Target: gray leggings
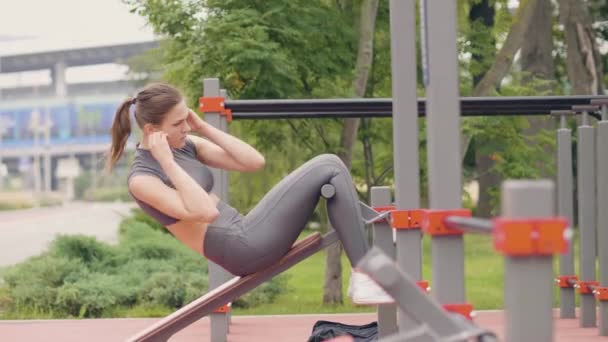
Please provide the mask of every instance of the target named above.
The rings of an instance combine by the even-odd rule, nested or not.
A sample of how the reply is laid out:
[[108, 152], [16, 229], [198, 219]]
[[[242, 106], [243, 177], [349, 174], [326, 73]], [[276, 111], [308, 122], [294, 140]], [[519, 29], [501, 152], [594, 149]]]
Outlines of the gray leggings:
[[352, 266], [356, 265], [368, 250], [358, 199], [349, 171], [336, 155], [324, 154], [311, 159], [282, 180], [265, 195], [258, 205], [245, 216], [223, 202], [218, 203], [219, 216], [214, 222], [210, 223], [204, 240], [204, 255], [234, 275], [241, 276], [259, 271], [275, 263], [287, 253], [304, 228], [319, 201], [322, 185], [331, 184], [335, 189], [335, 195], [326, 201], [329, 219], [341, 242]]

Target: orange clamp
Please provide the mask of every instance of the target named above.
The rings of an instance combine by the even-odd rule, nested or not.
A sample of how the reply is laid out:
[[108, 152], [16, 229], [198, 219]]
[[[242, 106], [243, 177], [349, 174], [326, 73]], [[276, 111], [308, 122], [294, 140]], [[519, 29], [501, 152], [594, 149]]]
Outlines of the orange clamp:
[[226, 304], [217, 308], [212, 312], [216, 313], [226, 313], [230, 311], [230, 304]]
[[577, 291], [580, 294], [585, 294], [585, 295], [589, 294], [593, 294], [593, 289], [590, 288], [593, 287], [599, 287], [599, 282], [597, 281], [578, 281], [576, 285]]
[[601, 301], [608, 301], [608, 287], [596, 287], [594, 292], [596, 300]]
[[453, 235], [462, 235], [463, 233], [461, 230], [449, 228], [446, 226], [444, 221], [446, 217], [451, 216], [468, 217], [472, 217], [471, 210], [467, 209], [457, 209], [455, 210], [426, 210], [425, 215], [422, 226], [424, 232], [432, 236]]
[[468, 320], [472, 320], [472, 314], [473, 308], [472, 304], [466, 303], [462, 303], [464, 304], [443, 304], [443, 307], [446, 311], [459, 314], [468, 319]]
[[425, 293], [428, 293], [429, 291], [429, 282], [427, 281], [421, 280], [423, 281], [418, 281], [417, 284]]
[[414, 210], [396, 210], [391, 213], [391, 220], [392, 228], [397, 229], [420, 229], [422, 225], [425, 215], [425, 211], [420, 209]]
[[494, 224], [494, 245], [495, 249], [505, 255], [514, 256], [549, 255], [568, 252], [568, 241], [564, 233], [568, 226], [568, 220], [559, 216], [555, 218], [535, 218], [517, 219], [497, 218], [493, 220]]
[[199, 110], [202, 112], [216, 112], [222, 115], [226, 116], [227, 122], [232, 122], [232, 111], [225, 108], [225, 101], [224, 97], [200, 97], [199, 100]]
[[558, 287], [563, 288], [573, 288], [575, 283], [578, 281], [578, 277], [575, 275], [570, 275], [566, 276], [558, 276], [555, 280]]

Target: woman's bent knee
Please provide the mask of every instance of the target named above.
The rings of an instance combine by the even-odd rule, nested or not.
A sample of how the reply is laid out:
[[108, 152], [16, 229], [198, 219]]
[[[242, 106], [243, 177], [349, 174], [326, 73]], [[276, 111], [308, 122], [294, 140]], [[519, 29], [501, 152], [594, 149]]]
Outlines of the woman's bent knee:
[[328, 154], [322, 154], [316, 157], [315, 161], [328, 163], [326, 162], [329, 162], [338, 165], [342, 167], [346, 167], [343, 161], [336, 155], [327, 153]]

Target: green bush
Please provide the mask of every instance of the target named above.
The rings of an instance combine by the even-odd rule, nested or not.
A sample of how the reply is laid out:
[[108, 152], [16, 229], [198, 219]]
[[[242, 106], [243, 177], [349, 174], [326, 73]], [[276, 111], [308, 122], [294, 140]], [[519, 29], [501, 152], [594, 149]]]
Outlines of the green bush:
[[117, 186], [113, 187], [103, 187], [94, 189], [92, 188], [87, 189], [84, 194], [84, 200], [89, 201], [105, 202], [120, 201], [132, 201], [132, 197], [130, 195], [126, 186]]
[[[206, 260], [161, 230], [152, 228], [137, 215], [124, 220], [119, 228], [119, 245], [109, 245], [85, 235], [59, 236], [51, 243], [48, 251], [2, 271], [4, 280], [0, 285], [0, 316], [18, 319], [41, 317], [56, 318], [81, 317], [108, 317], [113, 314], [129, 315], [129, 309], [134, 308], [138, 314], [149, 307], [151, 313], [144, 311], [143, 316], [150, 316], [179, 308], [205, 293], [208, 287]], [[236, 307], [252, 307], [273, 301], [285, 289], [285, 277], [280, 276], [265, 284], [235, 302]]]
[[156, 230], [160, 231], [164, 233], [170, 234], [168, 230], [156, 220], [149, 215], [141, 209], [138, 206], [137, 208], [133, 208], [131, 211], [133, 215], [132, 218], [133, 220], [146, 224], [150, 227]]
[[89, 265], [100, 262], [108, 258], [113, 253], [110, 246], [99, 241], [95, 237], [83, 235], [59, 235], [51, 244], [51, 250], [55, 256], [80, 261], [87, 265]]
[[58, 289], [53, 310], [65, 313], [69, 316], [78, 317], [100, 317], [103, 313], [103, 311], [118, 305], [131, 305], [136, 302], [135, 298], [134, 288], [123, 286], [120, 275], [116, 275], [100, 273], [91, 273], [75, 282], [66, 283]]
[[0, 211], [4, 211], [13, 210], [24, 209], [31, 208], [35, 205], [33, 203], [25, 202], [8, 202], [0, 201]]
[[[27, 209], [36, 206], [36, 198], [34, 194], [29, 192], [2, 192], [0, 195], [0, 211], [7, 210], [12, 210]], [[42, 207], [56, 206], [62, 204], [62, 194], [55, 192], [41, 195], [38, 198], [38, 205]]]
[[91, 187], [92, 183], [92, 175], [91, 171], [87, 171], [81, 172], [74, 180], [74, 195], [76, 199], [83, 199], [86, 191]]
[[55, 303], [58, 288], [62, 286], [67, 279], [80, 279], [84, 273], [87, 273], [85, 266], [78, 260], [72, 260], [67, 258], [57, 257], [51, 257], [48, 254], [32, 258], [9, 269], [5, 272], [4, 277], [5, 286], [7, 286], [13, 303], [18, 306], [24, 306], [39, 309], [48, 309], [53, 307]]

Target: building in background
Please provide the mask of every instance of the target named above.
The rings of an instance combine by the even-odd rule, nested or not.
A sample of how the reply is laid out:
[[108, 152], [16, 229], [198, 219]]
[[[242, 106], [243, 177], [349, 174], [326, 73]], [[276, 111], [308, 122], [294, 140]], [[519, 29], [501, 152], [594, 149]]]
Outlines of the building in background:
[[[135, 82], [124, 75], [108, 79], [106, 70], [126, 69], [125, 61], [159, 45], [155, 40], [146, 42], [24, 54], [0, 57], [0, 84], [0, 188], [8, 186], [7, 181], [14, 180], [22, 183], [23, 188], [32, 190], [38, 193], [58, 190], [71, 185], [61, 183], [79, 173], [73, 167], [97, 170], [110, 142], [110, 130], [116, 108], [125, 96], [135, 91]], [[90, 75], [86, 81], [69, 83], [67, 75], [70, 71], [79, 70], [86, 73], [88, 67]], [[6, 82], [10, 78], [14, 81]]]

